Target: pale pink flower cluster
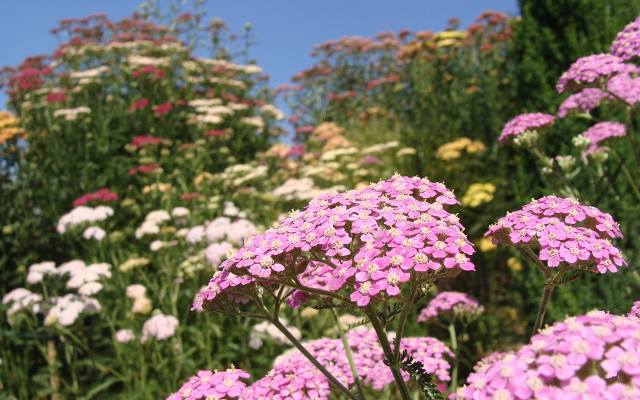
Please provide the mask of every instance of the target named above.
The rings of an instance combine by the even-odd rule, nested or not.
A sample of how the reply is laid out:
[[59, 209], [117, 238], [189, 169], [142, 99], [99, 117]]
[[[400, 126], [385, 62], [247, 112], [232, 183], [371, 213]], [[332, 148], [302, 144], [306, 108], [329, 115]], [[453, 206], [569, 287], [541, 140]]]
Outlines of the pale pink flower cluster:
[[226, 240], [233, 244], [241, 244], [244, 239], [256, 234], [258, 230], [252, 222], [246, 219], [242, 218], [234, 220], [228, 217], [223, 216], [217, 218], [210, 222], [192, 227], [186, 234], [186, 238], [187, 242], [194, 244], [206, 239], [210, 243]]
[[97, 293], [102, 290], [102, 284], [98, 282], [101, 278], [107, 278], [111, 277], [111, 265], [107, 263], [96, 263], [87, 266], [85, 263], [79, 260], [74, 260], [61, 264], [57, 269], [54, 262], [47, 262], [37, 263], [30, 266], [27, 277], [27, 283], [34, 284], [42, 282], [44, 277], [49, 276], [69, 276], [66, 284], [66, 288], [71, 289], [76, 289], [78, 293], [83, 296], [90, 296]]
[[[247, 388], [244, 399], [287, 399], [308, 398], [329, 399], [329, 382], [298, 350], [292, 350], [277, 358], [271, 371], [263, 378]], [[378, 391], [395, 381], [391, 371], [384, 363], [384, 355], [374, 331], [368, 328], [361, 327], [347, 333], [347, 339], [351, 347], [354, 361], [360, 380]], [[442, 382], [450, 381], [449, 366], [446, 358], [454, 355], [444, 344], [436, 339], [427, 337], [405, 338], [401, 340], [401, 350], [405, 348], [414, 359], [423, 362], [425, 370]], [[322, 338], [304, 343], [305, 348], [342, 383], [346, 386], [353, 386], [354, 382], [341, 339]], [[409, 375], [403, 372], [403, 378], [409, 381]]]
[[586, 87], [595, 87], [604, 86], [610, 78], [620, 73], [631, 73], [639, 71], [638, 67], [631, 64], [624, 63], [622, 59], [616, 56], [609, 54], [595, 54], [580, 58], [571, 65], [568, 70], [561, 75], [556, 86], [556, 90], [560, 93], [567, 91], [574, 92], [581, 90]]
[[516, 399], [520, 400], [535, 399], [560, 400], [599, 399], [640, 399], [640, 319], [611, 315], [597, 310], [583, 316], [571, 317], [544, 330], [532, 338], [531, 342], [516, 352], [496, 355], [478, 364], [467, 380], [467, 385], [458, 389], [455, 399], [485, 400], [492, 399]]
[[39, 313], [41, 310], [42, 294], [34, 293], [24, 288], [16, 288], [4, 295], [2, 301], [3, 305], [11, 305], [6, 313], [10, 316], [24, 309], [28, 309], [33, 313]]
[[485, 235], [493, 238], [494, 243], [501, 243], [513, 246], [525, 246], [538, 251], [538, 258], [551, 268], [556, 268], [561, 265], [575, 269], [583, 269], [601, 273], [616, 272], [618, 267], [626, 265], [621, 253], [616, 247], [611, 244], [610, 239], [621, 238], [622, 234], [618, 225], [609, 214], [603, 212], [592, 206], [585, 206], [572, 199], [549, 196], [528, 203], [520, 210], [509, 213], [490, 226]]
[[629, 317], [635, 317], [640, 319], [640, 300], [634, 302], [628, 314]]
[[506, 123], [498, 139], [501, 143], [514, 138], [528, 131], [538, 131], [547, 127], [553, 124], [555, 120], [555, 116], [549, 114], [539, 113], [525, 113], [527, 114], [522, 114], [515, 117]]
[[271, 279], [288, 280], [291, 275], [298, 275], [310, 268], [321, 271], [327, 282], [326, 290], [335, 292], [345, 289], [354, 303], [363, 307], [371, 302], [398, 295], [403, 284], [411, 280], [415, 283], [432, 281], [439, 277], [455, 275], [461, 271], [473, 271], [475, 267], [469, 257], [474, 251], [457, 216], [447, 211], [445, 207], [458, 203], [453, 193], [440, 183], [434, 183], [424, 178], [395, 176], [388, 180], [373, 184], [361, 190], [324, 194], [313, 200], [304, 211], [294, 212], [277, 227], [248, 239], [237, 253], [223, 262], [206, 287], [201, 290], [196, 297], [193, 308], [201, 311], [205, 302], [212, 306], [224, 305], [225, 299], [243, 297], [242, 290], [252, 289], [246, 286], [253, 283], [263, 284]]
[[49, 261], [45, 261], [40, 263], [32, 264], [29, 268], [26, 280], [28, 284], [36, 284], [42, 282], [43, 278], [48, 275], [56, 275], [57, 273], [56, 267], [54, 262]]
[[58, 324], [64, 326], [70, 326], [83, 314], [90, 314], [98, 312], [101, 310], [101, 305], [97, 300], [89, 297], [72, 294], [66, 294], [68, 295], [57, 297], [53, 297], [48, 300], [51, 306], [47, 312], [44, 321], [44, 325], [49, 325]]
[[178, 319], [174, 316], [161, 314], [156, 314], [145, 322], [142, 329], [141, 342], [145, 342], [151, 338], [160, 341], [164, 340], [174, 335], [179, 323]]
[[204, 370], [200, 371], [195, 375], [188, 379], [177, 392], [167, 397], [167, 400], [200, 400], [211, 399], [220, 400], [243, 399], [250, 399], [242, 395], [245, 390], [246, 384], [240, 380], [251, 377], [248, 373], [240, 369], [231, 368], [224, 371], [212, 371]]
[[585, 88], [585, 89], [568, 97], [560, 106], [557, 113], [559, 117], [565, 117], [573, 112], [583, 113], [587, 113], [596, 108], [603, 99], [610, 99], [610, 96], [602, 90], [595, 88]]
[[615, 122], [599, 122], [582, 133], [582, 137], [588, 139], [589, 145], [585, 150], [583, 154], [585, 156], [592, 154], [602, 149], [600, 143], [607, 139], [615, 137], [623, 137], [626, 133], [626, 128], [624, 124]]
[[[264, 338], [279, 345], [291, 345], [291, 343], [287, 337], [274, 325], [267, 321], [262, 321], [252, 327], [249, 339], [249, 347], [256, 350], [262, 347]], [[284, 319], [281, 318], [280, 321], [295, 338], [299, 340], [301, 337], [301, 332], [296, 326], [288, 326], [288, 322]]]
[[115, 337], [116, 341], [120, 343], [128, 343], [136, 339], [135, 333], [130, 329], [121, 329], [116, 332]]
[[611, 54], [617, 56], [623, 60], [630, 60], [639, 56], [640, 56], [640, 16], [626, 26], [622, 31], [618, 33], [611, 46], [610, 49]]
[[472, 316], [482, 312], [482, 308], [474, 298], [465, 293], [452, 291], [448, 291], [437, 294], [420, 313], [418, 317], [418, 322], [424, 322], [434, 318], [443, 317], [452, 320], [458, 316], [465, 315]]

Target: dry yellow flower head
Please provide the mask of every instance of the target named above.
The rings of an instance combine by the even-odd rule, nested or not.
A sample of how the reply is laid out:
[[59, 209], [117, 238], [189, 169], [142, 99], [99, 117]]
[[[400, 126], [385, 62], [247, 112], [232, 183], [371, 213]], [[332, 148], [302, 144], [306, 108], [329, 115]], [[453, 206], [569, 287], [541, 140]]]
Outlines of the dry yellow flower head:
[[494, 197], [493, 195], [496, 189], [494, 185], [490, 183], [472, 183], [469, 187], [464, 195], [461, 200], [463, 206], [475, 208], [485, 203], [492, 201]]
[[471, 153], [471, 154], [484, 151], [486, 147], [482, 142], [472, 140], [466, 137], [462, 137], [454, 141], [443, 144], [437, 149], [436, 154], [437, 158], [444, 160], [451, 160], [460, 158], [463, 152]]

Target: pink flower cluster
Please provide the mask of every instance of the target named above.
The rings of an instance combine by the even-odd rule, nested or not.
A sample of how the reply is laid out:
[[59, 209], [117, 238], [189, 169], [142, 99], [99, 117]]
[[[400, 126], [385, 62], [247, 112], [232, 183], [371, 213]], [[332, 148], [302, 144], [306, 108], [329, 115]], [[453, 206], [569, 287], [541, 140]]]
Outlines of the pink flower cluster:
[[499, 138], [498, 139], [500, 143], [504, 143], [506, 141], [522, 134], [527, 131], [543, 129], [553, 124], [556, 118], [553, 115], [541, 113], [529, 113], [525, 114], [522, 114], [515, 117], [505, 124]]
[[587, 149], [585, 150], [583, 155], [587, 155], [592, 154], [601, 149], [600, 143], [609, 138], [626, 136], [626, 128], [624, 124], [615, 122], [601, 122], [594, 125], [581, 134], [583, 137], [589, 140], [590, 143]]
[[242, 396], [247, 385], [240, 379], [246, 379], [250, 377], [248, 373], [240, 369], [231, 368], [224, 371], [214, 371], [204, 370], [200, 371], [186, 382], [181, 387], [177, 392], [167, 397], [167, 400], [185, 400], [214, 399], [221, 400], [242, 399], [247, 398]]
[[[249, 387], [245, 394], [246, 398], [257, 399], [261, 398], [270, 399], [308, 398], [329, 399], [329, 382], [298, 350], [293, 350], [276, 359], [274, 367], [266, 376]], [[379, 391], [394, 381], [391, 371], [384, 363], [384, 354], [373, 330], [364, 327], [355, 329], [346, 334], [351, 347], [356, 368], [361, 382]], [[401, 340], [401, 349], [405, 349], [414, 359], [423, 362], [426, 372], [435, 375], [442, 383], [450, 380], [448, 357], [452, 357], [453, 353], [439, 340], [427, 337], [405, 338]], [[353, 386], [354, 382], [341, 339], [322, 338], [305, 343], [305, 348], [342, 383], [346, 386]], [[403, 372], [404, 379], [409, 381], [409, 375]]]
[[560, 400], [599, 399], [640, 399], [640, 319], [611, 315], [597, 310], [583, 316], [571, 317], [544, 330], [532, 338], [530, 343], [516, 352], [498, 355], [477, 365], [474, 372], [467, 378], [467, 385], [458, 389], [455, 398], [479, 400], [490, 399], [537, 399]]
[[454, 195], [442, 183], [433, 183], [426, 179], [395, 176], [388, 180], [373, 184], [361, 190], [354, 190], [343, 193], [326, 193], [313, 200], [304, 211], [295, 211], [277, 227], [248, 239], [237, 253], [223, 262], [208, 284], [196, 297], [193, 308], [200, 310], [206, 302], [214, 308], [227, 300], [227, 295], [243, 297], [242, 289], [250, 289], [246, 286], [252, 283], [265, 284], [289, 282], [288, 286], [299, 286], [291, 281], [291, 277], [302, 274], [319, 277], [327, 284], [321, 289], [332, 292], [348, 290], [351, 301], [365, 307], [370, 301], [399, 295], [402, 284], [410, 280], [416, 283], [432, 281], [439, 277], [455, 275], [461, 271], [471, 271], [475, 269], [469, 258], [474, 251], [457, 216], [446, 211], [446, 206], [458, 203]]
[[640, 56], [640, 16], [627, 25], [622, 31], [618, 33], [611, 46], [610, 49], [611, 54], [617, 56], [623, 60], [630, 60], [636, 57]]
[[604, 85], [611, 77], [620, 73], [630, 73], [639, 71], [638, 67], [633, 65], [624, 63], [622, 59], [610, 54], [596, 54], [580, 58], [573, 63], [568, 70], [561, 75], [556, 86], [556, 90], [560, 93], [567, 91], [573, 92], [581, 90], [585, 87], [590, 87]]
[[459, 315], [475, 315], [482, 311], [482, 308], [474, 298], [465, 293], [452, 291], [449, 291], [440, 293], [433, 298], [426, 307], [420, 313], [418, 317], [418, 322], [424, 322], [442, 316], [452, 319]]
[[587, 113], [597, 107], [603, 99], [607, 99], [611, 97], [600, 89], [594, 88], [586, 88], [581, 91], [570, 96], [561, 104], [557, 113], [559, 117], [565, 117], [572, 112]]
[[76, 207], [84, 205], [90, 202], [111, 202], [116, 201], [120, 198], [116, 193], [107, 188], [102, 188], [92, 193], [89, 193], [75, 199], [73, 203], [73, 207]]
[[557, 268], [560, 264], [575, 269], [584, 269], [599, 273], [616, 272], [618, 267], [626, 265], [620, 251], [610, 243], [610, 239], [623, 237], [619, 227], [610, 215], [590, 206], [585, 206], [572, 199], [549, 196], [528, 203], [520, 210], [509, 213], [490, 226], [485, 235], [493, 238], [494, 243], [501, 243], [514, 246], [524, 246], [539, 250], [538, 257], [551, 268]]
[[608, 83], [608, 91], [620, 98], [630, 105], [633, 106], [640, 102], [640, 77], [633, 77], [626, 73], [622, 73], [611, 78]]
[[148, 163], [146, 164], [140, 165], [140, 166], [129, 169], [128, 172], [129, 175], [135, 175], [139, 173], [148, 174], [153, 172], [159, 169], [160, 165], [156, 163]]
[[628, 314], [629, 317], [635, 317], [639, 319], [640, 319], [640, 300], [635, 302], [634, 302]]

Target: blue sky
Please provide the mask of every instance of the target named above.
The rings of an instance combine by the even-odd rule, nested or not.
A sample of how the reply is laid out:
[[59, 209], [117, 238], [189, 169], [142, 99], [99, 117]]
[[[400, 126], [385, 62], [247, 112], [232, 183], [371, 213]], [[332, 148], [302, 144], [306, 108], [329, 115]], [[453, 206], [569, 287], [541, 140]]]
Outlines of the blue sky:
[[[258, 44], [252, 50], [252, 55], [270, 76], [272, 85], [288, 82], [290, 77], [311, 65], [310, 51], [316, 44], [345, 36], [371, 36], [383, 31], [395, 31], [405, 28], [413, 30], [439, 30], [445, 27], [448, 19], [454, 16], [460, 18], [464, 27], [485, 9], [517, 14], [516, 0], [285, 0], [207, 0], [207, 17], [219, 16], [236, 32], [241, 32], [246, 21], [252, 23]], [[126, 0], [13, 0], [3, 2], [0, 18], [0, 65], [16, 65], [27, 56], [51, 52], [57, 45], [57, 39], [48, 32], [62, 18], [79, 18], [90, 14], [102, 12], [114, 20], [128, 16], [137, 6], [140, 1]], [[0, 105], [4, 104], [5, 96], [0, 95]], [[168, 4], [167, 0], [160, 0], [160, 4]]]

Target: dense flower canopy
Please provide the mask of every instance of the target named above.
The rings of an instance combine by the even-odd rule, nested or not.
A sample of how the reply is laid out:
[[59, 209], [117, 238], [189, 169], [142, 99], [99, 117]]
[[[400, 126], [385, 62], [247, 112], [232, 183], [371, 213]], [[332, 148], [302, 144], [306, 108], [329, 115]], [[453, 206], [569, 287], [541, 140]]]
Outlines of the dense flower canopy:
[[454, 195], [442, 183], [433, 183], [426, 179], [395, 176], [388, 180], [373, 184], [361, 190], [324, 194], [313, 200], [305, 210], [293, 212], [277, 227], [248, 239], [238, 252], [224, 262], [208, 284], [196, 297], [194, 309], [202, 309], [204, 302], [214, 306], [222, 304], [226, 294], [243, 297], [238, 288], [248, 288], [252, 283], [271, 282], [286, 282], [288, 286], [311, 292], [292, 280], [300, 274], [321, 275], [326, 282], [326, 290], [336, 292], [346, 288], [352, 301], [364, 307], [373, 299], [398, 296], [403, 283], [411, 280], [416, 283], [430, 281], [438, 277], [476, 269], [468, 257], [475, 252], [457, 216], [446, 211], [445, 207], [458, 203]]
[[[331, 391], [328, 379], [304, 356], [298, 350], [290, 350], [276, 359], [273, 367], [265, 376], [246, 387], [240, 378], [249, 378], [244, 371], [233, 369], [221, 372], [201, 371], [186, 382], [169, 400], [202, 399], [212, 396], [221, 399], [329, 399]], [[356, 369], [360, 380], [374, 389], [379, 390], [392, 383], [394, 379], [390, 370], [384, 363], [384, 354], [374, 331], [364, 326], [347, 332], [347, 339], [350, 344]], [[426, 372], [434, 375], [440, 383], [450, 381], [450, 363], [446, 360], [454, 355], [440, 340], [428, 337], [402, 338], [401, 348], [406, 350], [417, 360], [422, 362]], [[305, 348], [341, 382], [347, 386], [353, 385], [354, 381], [342, 341], [338, 339], [321, 338], [303, 343]], [[403, 379], [408, 380], [409, 374], [403, 373]]]
[[536, 131], [547, 127], [553, 124], [556, 118], [552, 115], [541, 113], [529, 113], [519, 115], [510, 120], [504, 127], [498, 140], [503, 143], [520, 135], [527, 131]]
[[640, 399], [640, 323], [638, 319], [607, 314], [601, 311], [594, 311], [584, 316], [571, 317], [544, 330], [532, 338], [531, 342], [516, 352], [495, 355], [478, 364], [465, 385], [456, 392], [456, 399], [586, 399]]
[[539, 247], [538, 257], [550, 268], [555, 268], [561, 265], [574, 269], [584, 269], [601, 273], [616, 272], [617, 268], [626, 264], [619, 250], [608, 240], [623, 237], [618, 225], [609, 214], [603, 212], [592, 206], [585, 206], [572, 199], [549, 196], [528, 203], [520, 210], [509, 213], [490, 226], [485, 235], [493, 237], [494, 242], [517, 246]]

